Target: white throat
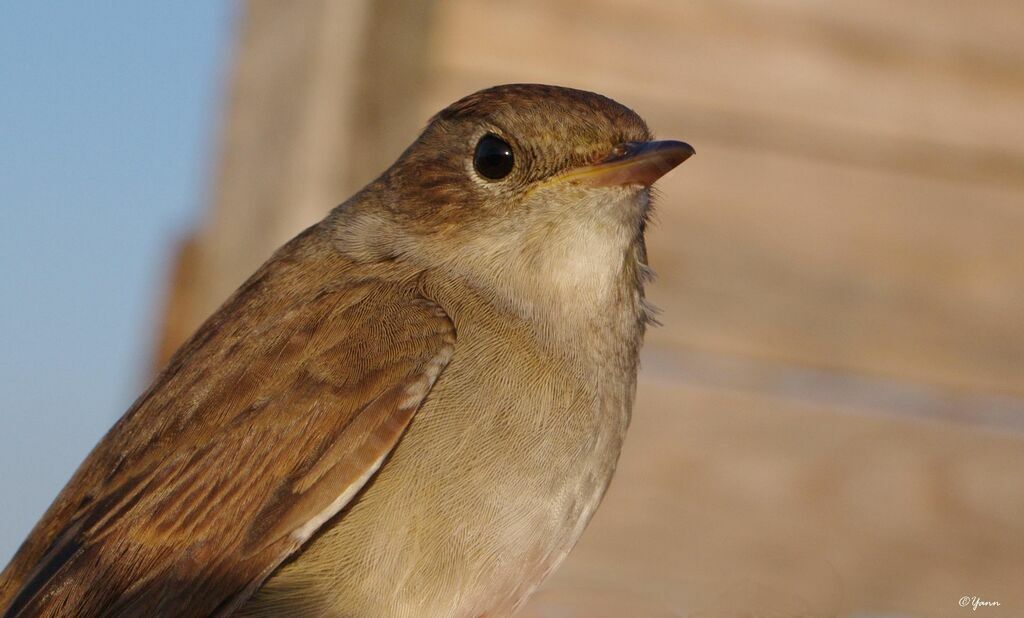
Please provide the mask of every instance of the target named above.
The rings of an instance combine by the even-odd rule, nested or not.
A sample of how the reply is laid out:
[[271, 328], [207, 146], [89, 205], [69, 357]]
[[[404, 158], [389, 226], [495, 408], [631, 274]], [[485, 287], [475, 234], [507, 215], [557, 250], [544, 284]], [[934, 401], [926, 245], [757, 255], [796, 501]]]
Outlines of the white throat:
[[584, 329], [598, 322], [633, 323], [643, 311], [641, 284], [643, 278], [637, 227], [647, 205], [647, 191], [605, 190], [582, 191], [568, 212], [553, 207], [542, 213], [531, 213], [526, 224], [510, 227], [497, 243], [492, 238], [478, 247], [477, 258], [467, 263], [470, 279], [479, 278], [486, 287], [494, 287], [507, 305], [526, 319], [532, 320], [553, 333], [572, 337], [574, 328]]

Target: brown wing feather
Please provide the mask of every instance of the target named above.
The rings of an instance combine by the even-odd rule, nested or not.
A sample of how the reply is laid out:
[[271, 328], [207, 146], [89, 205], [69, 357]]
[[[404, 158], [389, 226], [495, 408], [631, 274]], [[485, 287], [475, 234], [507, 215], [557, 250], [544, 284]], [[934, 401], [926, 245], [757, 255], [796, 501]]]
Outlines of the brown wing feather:
[[283, 249], [241, 288], [172, 360], [168, 368], [105, 437], [75, 475], [0, 578], [0, 608], [10, 602], [6, 615], [205, 615], [228, 612], [245, 598], [326, 519], [339, 511], [390, 452], [453, 352], [454, 328], [441, 309], [418, 293], [417, 274], [399, 265], [356, 265], [337, 255], [318, 228], [312, 228]]

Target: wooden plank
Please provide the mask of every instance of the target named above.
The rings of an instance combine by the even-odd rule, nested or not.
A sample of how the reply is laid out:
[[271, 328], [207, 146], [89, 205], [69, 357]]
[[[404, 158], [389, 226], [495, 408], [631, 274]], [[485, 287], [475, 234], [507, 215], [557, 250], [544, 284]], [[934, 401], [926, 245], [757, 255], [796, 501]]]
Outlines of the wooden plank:
[[647, 342], [642, 351], [641, 362], [646, 377], [684, 386], [719, 389], [739, 393], [751, 393], [828, 409], [854, 410], [896, 420], [923, 420], [951, 422], [991, 431], [1024, 434], [1024, 397], [953, 388], [948, 386], [896, 379], [877, 374], [868, 374], [725, 354], [718, 352]]
[[[452, 70], [489, 76], [479, 82], [543, 81], [603, 90], [629, 100], [629, 92], [667, 101], [680, 100], [711, 109], [740, 113], [753, 110], [784, 122], [808, 122], [881, 137], [912, 138], [1020, 154], [1024, 145], [1024, 123], [1019, 102], [1024, 94], [1024, 66], [1018, 61], [1024, 51], [1019, 25], [1024, 19], [1024, 5], [999, 2], [989, 18], [976, 4], [949, 5], [937, 19], [934, 3], [917, 3], [899, 8], [877, 2], [868, 7], [855, 2], [665, 2], [654, 0], [627, 4], [596, 0], [569, 3], [534, 0], [518, 3], [449, 0], [440, 4], [434, 48], [439, 78]], [[987, 29], [958, 28], [958, 23], [984, 23]]]
[[1016, 616], [1024, 605], [1024, 518], [1024, 489], [1017, 476], [1024, 463], [1024, 438], [935, 423], [906, 422], [876, 417], [870, 410], [850, 410], [778, 399], [763, 395], [677, 385], [648, 376], [641, 383], [634, 420], [617, 474], [606, 499], [577, 548], [530, 605], [524, 616], [604, 617], [630, 615], [659, 616], [819, 616], [857, 613], [914, 616], [960, 616], [959, 597], [974, 594], [1004, 604], [987, 615]]
[[1024, 322], [1019, 315], [1024, 299], [1020, 275], [1024, 270], [1022, 194], [931, 181], [707, 144], [685, 169], [665, 179], [656, 225], [649, 236], [651, 261], [660, 278], [650, 290], [653, 301], [664, 308], [664, 328], [651, 331], [651, 340], [750, 356], [1017, 394], [1024, 392]]
[[[350, 188], [356, 189], [371, 181], [395, 161], [420, 133], [432, 112], [422, 113], [417, 104], [427, 87], [429, 60], [428, 47], [432, 33], [434, 0], [375, 0], [371, 3], [369, 20], [364, 34], [358, 91], [353, 94], [355, 105], [354, 113], [346, 121], [355, 135], [342, 159], [334, 164], [346, 170]], [[349, 195], [341, 195], [339, 201]]]
[[[662, 182], [658, 222], [650, 235], [651, 262], [661, 276], [650, 294], [664, 309], [665, 328], [651, 332], [651, 341], [726, 354], [1018, 395], [1024, 392], [1024, 322], [1021, 318], [1024, 222], [1024, 132], [1019, 101], [1024, 95], [1024, 66], [1014, 60], [1024, 43], [995, 22], [1024, 12], [1024, 5], [993, 1], [991, 14], [959, 6], [931, 13], [923, 2], [900, 7], [895, 20], [880, 2], [863, 11], [850, 3], [768, 2], [682, 3], [649, 2], [616, 8], [601, 0], [571, 4], [530, 2], [513, 4], [448, 1], [438, 7], [433, 84], [424, 100], [423, 114], [470, 90], [505, 81], [540, 80], [598, 89], [639, 109], [659, 135], [692, 140], [699, 155]], [[967, 22], [991, 25], [992, 37], [954, 27], [960, 16]], [[470, 50], [477, 40], [503, 40], [503, 45]], [[857, 46], [878, 46], [875, 56]], [[471, 28], [480, 38], [460, 36]]]
[[195, 303], [188, 321], [197, 326], [281, 244], [321, 216], [351, 187], [344, 187], [345, 178], [339, 163], [353, 134], [344, 121], [354, 105], [352, 98], [359, 75], [360, 32], [367, 18], [368, 0], [340, 3], [312, 0], [297, 8], [266, 0], [248, 1], [239, 34], [238, 51], [228, 95], [211, 208], [199, 232]]
[[414, 138], [424, 121], [412, 100], [422, 88], [432, 2], [397, 0], [338, 2], [314, 0], [293, 6], [266, 0], [247, 1], [239, 30], [238, 52], [229, 89], [221, 149], [211, 206], [196, 239], [186, 294], [175, 290], [168, 297], [190, 299], [171, 309], [180, 314], [166, 317], [175, 330], [162, 336], [158, 364], [250, 274], [282, 244], [348, 197], [388, 166]]
[[[729, 354], [834, 368], [1013, 394], [1024, 394], [1024, 322], [1019, 315], [1024, 302], [1023, 270], [1024, 190], [1008, 184], [985, 184], [970, 178], [943, 180], [926, 175], [760, 148], [745, 147], [706, 127], [703, 119], [676, 115], [670, 106], [640, 107], [660, 135], [691, 139], [699, 154], [661, 182], [655, 225], [648, 236], [651, 263], [660, 276], [650, 291], [666, 327], [652, 330], [649, 340]], [[453, 72], [437, 88], [460, 92], [476, 86], [475, 77]]]

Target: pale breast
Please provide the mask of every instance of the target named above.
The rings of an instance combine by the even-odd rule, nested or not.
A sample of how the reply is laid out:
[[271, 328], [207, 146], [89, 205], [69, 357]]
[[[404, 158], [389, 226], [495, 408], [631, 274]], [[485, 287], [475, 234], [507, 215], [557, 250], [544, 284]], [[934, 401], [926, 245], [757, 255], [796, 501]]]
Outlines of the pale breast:
[[[567, 554], [596, 508], [614, 469], [628, 417], [632, 384], [604, 393], [601, 370], [539, 346], [529, 325], [461, 296], [447, 303], [458, 333], [457, 351], [397, 448], [355, 503], [313, 539], [296, 559], [280, 569], [245, 607], [241, 615], [410, 616], [499, 616], [509, 614]], [[433, 291], [445, 307], [445, 289]]]

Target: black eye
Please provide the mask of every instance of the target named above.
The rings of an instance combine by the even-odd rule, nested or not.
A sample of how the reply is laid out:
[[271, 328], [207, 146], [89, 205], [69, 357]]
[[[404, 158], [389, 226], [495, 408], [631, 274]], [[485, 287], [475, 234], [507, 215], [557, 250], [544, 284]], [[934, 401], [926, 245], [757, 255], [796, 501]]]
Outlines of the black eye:
[[508, 143], [493, 134], [487, 134], [481, 138], [476, 147], [474, 158], [474, 167], [481, 176], [491, 180], [497, 180], [505, 177], [513, 170], [514, 158], [512, 150]]

